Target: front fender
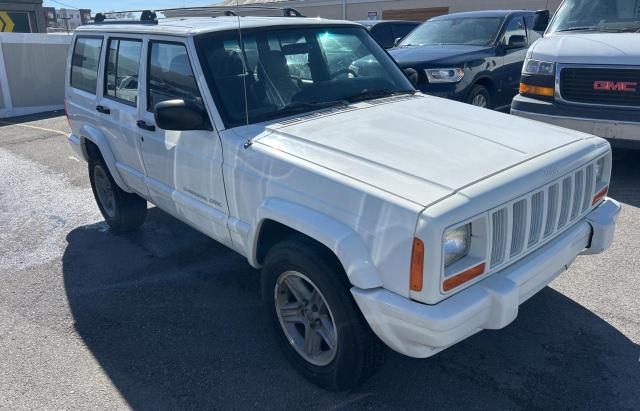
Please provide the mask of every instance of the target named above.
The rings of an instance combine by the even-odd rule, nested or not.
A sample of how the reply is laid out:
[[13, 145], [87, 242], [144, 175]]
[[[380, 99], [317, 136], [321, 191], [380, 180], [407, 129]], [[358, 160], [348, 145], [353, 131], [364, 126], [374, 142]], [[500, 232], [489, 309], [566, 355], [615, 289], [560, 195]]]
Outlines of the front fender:
[[327, 215], [302, 205], [275, 198], [267, 198], [260, 206], [257, 211], [257, 223], [250, 234], [248, 243], [253, 249], [246, 255], [250, 256], [250, 263], [255, 266], [260, 265], [257, 261], [257, 248], [260, 229], [263, 221], [270, 220], [278, 222], [312, 238], [329, 248], [337, 257], [341, 263], [351, 283], [355, 286], [362, 289], [370, 289], [382, 286], [382, 279], [373, 263], [369, 252], [359, 235], [349, 227]]
[[122, 190], [130, 193], [134, 192], [123, 180], [116, 165], [116, 160], [110, 145], [105, 135], [100, 130], [88, 125], [84, 125], [80, 130], [80, 138], [82, 150], [84, 154], [85, 159], [89, 159], [86, 144], [87, 139], [93, 142], [98, 147], [103, 158], [114, 180]]

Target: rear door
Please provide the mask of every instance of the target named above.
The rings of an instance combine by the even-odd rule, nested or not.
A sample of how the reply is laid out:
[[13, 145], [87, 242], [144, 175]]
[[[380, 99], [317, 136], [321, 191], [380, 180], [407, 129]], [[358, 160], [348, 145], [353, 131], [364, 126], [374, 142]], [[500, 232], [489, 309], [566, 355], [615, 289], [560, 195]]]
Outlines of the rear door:
[[101, 130], [107, 136], [116, 159], [116, 167], [127, 185], [145, 197], [148, 196], [141, 157], [138, 150], [139, 130], [137, 126], [139, 99], [139, 82], [142, 54], [142, 37], [133, 35], [128, 36], [107, 37], [103, 74], [103, 80], [96, 109], [100, 118]]
[[104, 39], [102, 35], [78, 35], [75, 40], [69, 63], [67, 86], [65, 93], [66, 105], [68, 115], [73, 118], [73, 132], [79, 135], [81, 128], [86, 126], [99, 127], [99, 122], [95, 112], [98, 96], [99, 70]]
[[161, 129], [155, 125], [154, 108], [156, 104], [168, 100], [181, 99], [205, 108], [201, 90], [197, 84], [194, 67], [197, 60], [192, 58], [191, 48], [186, 39], [164, 37], [160, 39], [151, 38], [143, 45], [146, 53], [144, 73], [145, 92], [141, 99], [143, 104], [138, 125], [140, 134], [140, 146], [146, 172], [146, 182], [152, 201], [161, 208], [219, 241], [230, 244], [230, 234], [227, 227], [228, 209], [222, 174], [222, 147], [217, 131], [196, 130], [192, 131], [173, 131]]

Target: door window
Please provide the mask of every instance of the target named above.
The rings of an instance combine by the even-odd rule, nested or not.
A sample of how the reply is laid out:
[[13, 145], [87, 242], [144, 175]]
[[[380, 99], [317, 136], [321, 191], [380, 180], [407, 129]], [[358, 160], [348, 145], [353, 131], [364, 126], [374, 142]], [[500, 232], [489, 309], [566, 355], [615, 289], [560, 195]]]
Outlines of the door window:
[[127, 104], [135, 106], [137, 102], [138, 94], [138, 78], [142, 43], [138, 40], [110, 39], [107, 54], [105, 84], [105, 88], [104, 92], [105, 96], [120, 100]]
[[98, 71], [102, 42], [102, 38], [77, 37], [72, 57], [70, 83], [72, 87], [88, 92], [92, 94], [96, 94]]
[[382, 26], [376, 27], [372, 30], [372, 34], [375, 40], [384, 48], [389, 48], [393, 47], [395, 39], [394, 34], [390, 25], [384, 25]]
[[508, 47], [515, 38], [514, 36], [524, 37], [526, 42], [527, 36], [525, 25], [522, 17], [518, 17], [511, 20], [508, 25], [504, 35], [504, 45]]
[[149, 54], [147, 110], [152, 112], [156, 104], [165, 101], [175, 99], [181, 99], [204, 108], [203, 102], [189, 59], [185, 45], [177, 43], [151, 42]]
[[418, 27], [415, 25], [403, 24], [393, 25], [394, 37], [394, 41], [395, 43], [395, 38], [403, 38], [407, 36], [415, 27]]

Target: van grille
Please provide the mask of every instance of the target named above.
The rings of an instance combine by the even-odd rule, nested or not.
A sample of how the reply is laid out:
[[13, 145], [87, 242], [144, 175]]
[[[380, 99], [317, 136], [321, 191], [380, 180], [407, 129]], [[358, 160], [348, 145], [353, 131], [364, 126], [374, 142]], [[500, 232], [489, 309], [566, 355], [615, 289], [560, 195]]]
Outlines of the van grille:
[[585, 215], [592, 207], [591, 200], [595, 193], [595, 164], [593, 162], [545, 186], [496, 209], [490, 212], [490, 221], [491, 255], [490, 266], [491, 270], [509, 263], [527, 254], [551, 239]]
[[614, 68], [604, 68], [572, 67], [570, 68], [562, 68], [560, 74], [560, 90], [562, 98], [566, 101], [587, 104], [610, 105], [636, 107], [640, 105], [640, 69]]

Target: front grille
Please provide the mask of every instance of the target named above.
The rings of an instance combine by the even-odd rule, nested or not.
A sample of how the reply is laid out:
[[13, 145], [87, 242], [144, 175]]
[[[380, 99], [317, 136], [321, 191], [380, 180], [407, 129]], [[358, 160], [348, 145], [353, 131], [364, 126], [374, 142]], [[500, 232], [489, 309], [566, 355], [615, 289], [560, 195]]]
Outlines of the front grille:
[[563, 99], [570, 102], [588, 104], [607, 105], [626, 106], [635, 107], [640, 106], [640, 69], [614, 68], [570, 68], [561, 68], [560, 77], [560, 92]]
[[551, 239], [585, 215], [592, 207], [591, 201], [595, 193], [595, 164], [593, 162], [543, 187], [498, 208], [490, 212], [490, 231], [491, 241], [490, 266], [491, 270], [507, 264], [527, 254]]

